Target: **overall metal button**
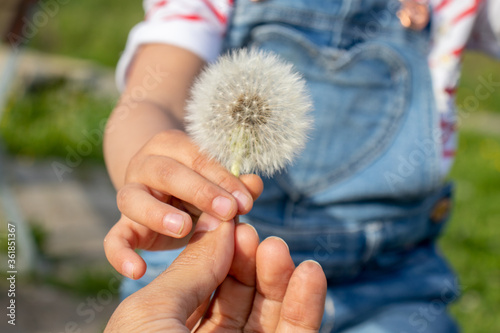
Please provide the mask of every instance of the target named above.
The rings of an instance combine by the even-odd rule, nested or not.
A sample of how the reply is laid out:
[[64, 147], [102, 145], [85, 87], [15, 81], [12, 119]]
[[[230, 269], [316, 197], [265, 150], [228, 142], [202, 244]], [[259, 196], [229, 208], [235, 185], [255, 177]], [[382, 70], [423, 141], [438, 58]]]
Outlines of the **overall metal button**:
[[430, 218], [433, 223], [440, 223], [444, 221], [448, 216], [450, 212], [452, 203], [450, 198], [443, 198], [438, 201], [435, 205], [431, 213]]
[[420, 0], [400, 0], [401, 4], [401, 8], [397, 13], [398, 18], [400, 19], [401, 23], [404, 27], [409, 28], [415, 30], [421, 30], [426, 27], [429, 22], [430, 16], [430, 12], [427, 1]]

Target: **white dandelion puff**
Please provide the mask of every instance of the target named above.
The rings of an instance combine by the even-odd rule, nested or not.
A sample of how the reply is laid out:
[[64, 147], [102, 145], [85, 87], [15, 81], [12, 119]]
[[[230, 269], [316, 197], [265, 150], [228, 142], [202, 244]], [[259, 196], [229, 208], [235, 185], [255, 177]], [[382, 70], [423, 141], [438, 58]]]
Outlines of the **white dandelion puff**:
[[309, 114], [312, 105], [303, 78], [294, 70], [292, 65], [284, 62], [276, 55], [253, 49], [241, 49], [221, 58], [202, 73], [194, 84], [191, 93], [191, 98], [187, 106], [187, 131], [197, 145], [210, 156], [214, 158], [236, 175], [243, 173], [257, 173], [269, 176], [286, 166], [304, 147], [308, 129], [312, 126]]

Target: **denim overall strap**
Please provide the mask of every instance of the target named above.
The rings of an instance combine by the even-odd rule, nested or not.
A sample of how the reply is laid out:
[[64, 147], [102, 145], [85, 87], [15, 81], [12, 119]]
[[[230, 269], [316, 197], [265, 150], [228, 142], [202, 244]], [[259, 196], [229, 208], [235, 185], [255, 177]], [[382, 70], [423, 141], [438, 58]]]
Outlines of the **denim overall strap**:
[[275, 178], [287, 191], [309, 196], [327, 192], [331, 201], [371, 197], [400, 197], [402, 193], [416, 196], [439, 187], [441, 179], [440, 170], [441, 140], [435, 139], [439, 126], [427, 61], [429, 30], [417, 32], [403, 28], [396, 14], [400, 1], [379, 0], [265, 0], [257, 3], [247, 0], [235, 1], [235, 10], [225, 42], [225, 48], [255, 47], [274, 52], [293, 64], [305, 77], [314, 102], [314, 132], [301, 156], [287, 172]]
[[257, 2], [237, 0], [225, 43], [226, 48], [254, 47], [274, 52], [293, 65], [305, 77], [314, 105], [314, 129], [305, 149], [293, 165], [273, 179], [265, 179], [264, 192], [247, 218], [263, 235], [274, 234], [289, 240], [293, 252], [313, 254], [318, 243], [317, 235], [339, 235], [335, 241], [339, 262], [334, 264], [336, 273], [341, 265], [347, 270], [360, 270], [359, 263], [365, 262], [376, 254], [369, 249], [383, 250], [414, 244], [430, 236], [424, 221], [428, 220], [430, 207], [441, 192], [442, 182], [440, 172], [441, 145], [434, 135], [439, 128], [426, 57], [428, 49], [428, 30], [417, 32], [403, 28], [396, 14], [400, 1], [380, 0], [268, 0]]

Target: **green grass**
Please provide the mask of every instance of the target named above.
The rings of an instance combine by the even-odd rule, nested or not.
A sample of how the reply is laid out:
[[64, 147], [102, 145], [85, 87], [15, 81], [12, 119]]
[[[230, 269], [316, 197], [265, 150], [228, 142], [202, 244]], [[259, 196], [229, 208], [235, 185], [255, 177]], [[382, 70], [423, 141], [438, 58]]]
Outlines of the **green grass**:
[[[457, 104], [459, 108], [463, 108], [467, 111], [472, 112], [480, 110], [485, 111], [500, 112], [500, 63], [499, 61], [480, 53], [470, 52], [466, 52], [463, 61], [463, 70], [457, 94]], [[497, 85], [484, 87], [484, 82], [491, 81]], [[484, 90], [486, 88], [493, 90]]]
[[500, 306], [500, 241], [500, 204], [500, 140], [500, 136], [486, 136], [480, 133], [468, 131], [461, 133], [459, 153], [450, 177], [456, 182], [456, 206], [452, 218], [444, 236], [440, 243], [444, 253], [458, 273], [463, 290], [463, 296], [452, 308], [452, 312], [459, 321], [465, 332], [481, 333], [498, 332], [500, 328], [500, 318], [497, 313]]

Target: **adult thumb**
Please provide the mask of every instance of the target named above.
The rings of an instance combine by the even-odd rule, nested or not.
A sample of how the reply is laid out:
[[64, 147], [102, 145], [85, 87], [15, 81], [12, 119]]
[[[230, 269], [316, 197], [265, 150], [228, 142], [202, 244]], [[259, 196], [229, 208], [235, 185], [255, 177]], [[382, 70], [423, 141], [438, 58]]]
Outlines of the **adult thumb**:
[[159, 293], [166, 296], [168, 292], [169, 303], [173, 303], [179, 311], [179, 319], [186, 320], [194, 310], [208, 298], [227, 276], [233, 259], [234, 251], [234, 239], [235, 225], [232, 221], [223, 223], [207, 214], [202, 214], [198, 220], [195, 232], [186, 248], [167, 269], [153, 281], [151, 288], [155, 294]]
[[[235, 225], [232, 221], [222, 222], [206, 214], [202, 214], [198, 221], [195, 232], [186, 248], [179, 256], [167, 269], [148, 285], [125, 300], [114, 313], [107, 328], [122, 328], [117, 331], [126, 331], [128, 321], [135, 322], [134, 326], [141, 325], [143, 330], [146, 326], [153, 331], [157, 331], [155, 325], [168, 322], [176, 326], [185, 324], [192, 313], [211, 296], [212, 292], [223, 282], [229, 271], [234, 256], [234, 239]], [[115, 332], [111, 329], [106, 332]]]

